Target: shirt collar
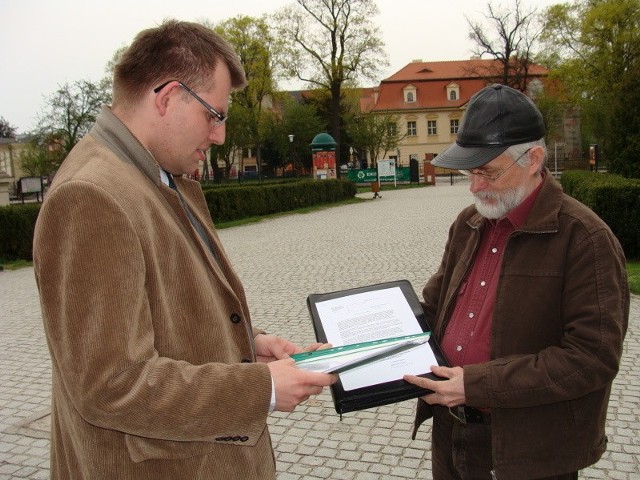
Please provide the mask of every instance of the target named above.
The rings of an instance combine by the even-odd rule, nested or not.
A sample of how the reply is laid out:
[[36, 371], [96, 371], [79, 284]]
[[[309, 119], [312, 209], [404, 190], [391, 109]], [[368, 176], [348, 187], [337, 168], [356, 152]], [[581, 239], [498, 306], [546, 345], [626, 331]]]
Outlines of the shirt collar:
[[170, 186], [170, 184], [168, 176], [166, 172], [161, 168], [159, 168], [160, 172], [160, 176], [162, 183], [163, 183], [167, 186]]
[[[543, 185], [543, 181], [541, 181], [537, 187], [519, 205], [508, 213], [506, 217], [511, 223], [515, 229], [516, 229], [522, 226], [526, 220], [534, 204]], [[542, 171], [542, 180], [544, 180], [545, 173]]]

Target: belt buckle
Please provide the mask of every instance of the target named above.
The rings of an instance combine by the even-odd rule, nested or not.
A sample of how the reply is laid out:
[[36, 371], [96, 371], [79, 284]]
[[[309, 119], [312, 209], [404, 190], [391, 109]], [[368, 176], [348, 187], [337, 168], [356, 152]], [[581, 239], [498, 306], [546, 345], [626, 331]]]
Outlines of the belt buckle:
[[[465, 409], [463, 405], [458, 405], [460, 406], [454, 407], [448, 407], [449, 413], [460, 422], [463, 424], [467, 424], [468, 422], [467, 421]], [[454, 412], [453, 408], [457, 409], [458, 414], [454, 413]]]

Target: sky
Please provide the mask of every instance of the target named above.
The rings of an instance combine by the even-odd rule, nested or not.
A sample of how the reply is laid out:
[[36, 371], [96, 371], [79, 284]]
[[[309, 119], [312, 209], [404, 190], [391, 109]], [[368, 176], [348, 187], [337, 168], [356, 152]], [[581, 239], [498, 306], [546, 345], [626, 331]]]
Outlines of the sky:
[[[19, 0], [0, 0], [0, 44], [2, 48], [0, 59], [0, 115], [21, 133], [27, 133], [35, 127], [39, 116], [46, 107], [48, 98], [62, 85], [80, 80], [96, 82], [104, 77], [106, 66], [117, 49], [130, 43], [139, 31], [157, 25], [166, 17], [189, 21], [209, 20], [214, 23], [239, 15], [259, 16], [292, 4], [292, 0]], [[376, 0], [380, 14], [371, 20], [379, 29], [390, 65], [379, 72], [379, 80], [389, 77], [416, 58], [425, 61], [462, 60], [471, 57], [474, 44], [468, 39], [469, 27], [466, 19], [483, 22], [489, 0]], [[523, 6], [540, 10], [560, 0], [521, 0]], [[514, 0], [492, 0], [493, 5], [513, 5]], [[290, 84], [282, 88], [304, 88], [299, 84]]]

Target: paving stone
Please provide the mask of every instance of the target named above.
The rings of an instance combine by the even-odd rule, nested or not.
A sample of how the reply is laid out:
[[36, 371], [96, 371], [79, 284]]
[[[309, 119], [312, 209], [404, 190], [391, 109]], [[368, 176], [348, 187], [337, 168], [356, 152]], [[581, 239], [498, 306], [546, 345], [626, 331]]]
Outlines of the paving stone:
[[[446, 183], [435, 187], [385, 192], [383, 199], [332, 208], [301, 215], [289, 215], [253, 224], [221, 230], [220, 237], [245, 287], [253, 320], [259, 327], [303, 345], [313, 343], [315, 339], [306, 304], [307, 295], [393, 280], [408, 279], [418, 293], [439, 264], [450, 224], [461, 209], [472, 201], [466, 184], [450, 186]], [[269, 417], [269, 424], [277, 460], [278, 480], [318, 479], [347, 480], [431, 478], [430, 439], [431, 422], [422, 425], [416, 440], [411, 440], [415, 400], [339, 416], [335, 411], [329, 390], [321, 394], [311, 398], [291, 413], [276, 412]], [[51, 363], [43, 329], [37, 292], [32, 267], [0, 273], [0, 480], [22, 478], [41, 480], [49, 478], [48, 410], [50, 406]], [[632, 296], [630, 323], [619, 373], [613, 386], [607, 422], [608, 450], [600, 461], [580, 473], [580, 479], [640, 480], [640, 296]]]

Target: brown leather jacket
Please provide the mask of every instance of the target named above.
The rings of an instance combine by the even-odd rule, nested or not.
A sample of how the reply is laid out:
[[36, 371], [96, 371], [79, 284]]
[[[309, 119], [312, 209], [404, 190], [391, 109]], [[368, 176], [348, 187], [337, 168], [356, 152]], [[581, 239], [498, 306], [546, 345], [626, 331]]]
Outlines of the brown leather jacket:
[[[612, 381], [617, 373], [629, 317], [629, 298], [624, 255], [619, 243], [607, 225], [588, 208], [562, 192], [561, 186], [547, 170], [541, 191], [525, 224], [509, 238], [498, 285], [491, 337], [491, 362], [464, 366], [464, 380], [467, 405], [479, 408], [490, 408], [492, 414], [493, 462], [497, 478], [522, 480], [549, 476], [581, 469], [596, 462], [606, 448], [605, 422]], [[440, 268], [423, 289], [424, 310], [437, 338], [442, 338], [454, 304], [456, 293], [474, 259], [485, 220], [471, 206], [462, 211], [450, 229], [448, 241]], [[419, 400], [416, 418], [416, 431], [421, 423], [431, 416], [429, 405]]]

